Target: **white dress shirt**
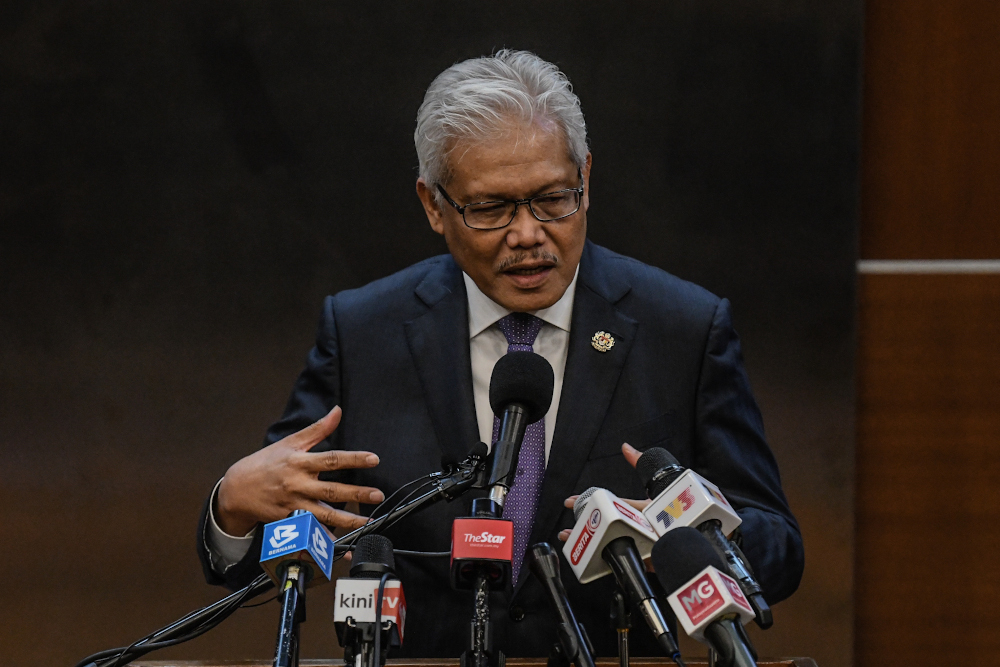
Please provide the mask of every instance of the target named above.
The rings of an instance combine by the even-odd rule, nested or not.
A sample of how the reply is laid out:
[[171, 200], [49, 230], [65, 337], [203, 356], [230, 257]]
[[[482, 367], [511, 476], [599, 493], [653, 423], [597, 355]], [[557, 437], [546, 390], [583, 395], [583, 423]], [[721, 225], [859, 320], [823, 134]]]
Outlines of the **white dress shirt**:
[[[468, 275], [462, 272], [467, 292], [471, 362], [475, 407], [480, 437], [484, 443], [492, 443], [494, 415], [489, 402], [489, 387], [493, 369], [500, 357], [506, 354], [508, 345], [504, 335], [496, 323], [511, 312], [485, 295]], [[551, 406], [545, 416], [545, 459], [547, 464], [555, 427], [568, 350], [570, 326], [579, 270], [579, 266], [573, 280], [560, 299], [550, 307], [533, 312], [543, 323], [532, 348], [549, 362], [554, 372], [554, 386]], [[214, 570], [221, 573], [244, 558], [254, 537], [256, 529], [242, 537], [229, 536], [218, 525], [214, 517], [213, 507], [219, 484], [217, 482], [209, 508], [206, 535], [207, 544]]]

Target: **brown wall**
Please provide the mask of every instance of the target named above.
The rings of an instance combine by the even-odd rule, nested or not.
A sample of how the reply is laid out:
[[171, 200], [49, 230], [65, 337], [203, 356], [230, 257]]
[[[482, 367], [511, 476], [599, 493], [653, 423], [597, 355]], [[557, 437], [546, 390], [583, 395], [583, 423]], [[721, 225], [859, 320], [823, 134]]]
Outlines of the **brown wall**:
[[[859, 311], [855, 657], [859, 666], [890, 664], [937, 665], [959, 658], [962, 664], [996, 664], [1000, 659], [1000, 636], [993, 623], [995, 601], [1000, 591], [994, 565], [1000, 540], [1000, 341], [1000, 272], [981, 274], [862, 274], [858, 286]], [[867, 6], [862, 184], [861, 259], [998, 259], [1000, 248], [1000, 2], [868, 1]]]

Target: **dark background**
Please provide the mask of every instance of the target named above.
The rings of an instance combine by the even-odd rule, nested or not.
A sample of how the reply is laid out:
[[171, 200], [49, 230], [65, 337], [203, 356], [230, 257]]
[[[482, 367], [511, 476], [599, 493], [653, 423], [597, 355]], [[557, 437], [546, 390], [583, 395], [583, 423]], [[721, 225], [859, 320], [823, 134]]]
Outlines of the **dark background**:
[[[213, 483], [233, 461], [257, 447], [267, 425], [278, 416], [312, 339], [322, 295], [363, 284], [446, 248], [428, 227], [415, 195], [416, 160], [411, 131], [424, 88], [452, 62], [507, 46], [532, 50], [565, 70], [582, 100], [594, 155], [590, 238], [731, 298], [749, 369], [793, 509], [802, 523], [807, 555], [801, 591], [775, 609], [776, 627], [753, 636], [763, 655], [812, 655], [823, 665], [848, 665], [852, 642], [853, 354], [860, 85], [861, 1], [689, 0], [662, 2], [357, 3], [337, 2], [7, 2], [0, 7], [0, 531], [3, 537], [0, 637], [6, 664], [70, 664], [92, 651], [129, 642], [222, 594], [204, 585], [194, 551], [197, 511]], [[241, 611], [214, 632], [163, 656], [268, 659], [273, 648], [277, 607]], [[304, 657], [335, 653], [328, 593], [316, 593], [304, 631]]]

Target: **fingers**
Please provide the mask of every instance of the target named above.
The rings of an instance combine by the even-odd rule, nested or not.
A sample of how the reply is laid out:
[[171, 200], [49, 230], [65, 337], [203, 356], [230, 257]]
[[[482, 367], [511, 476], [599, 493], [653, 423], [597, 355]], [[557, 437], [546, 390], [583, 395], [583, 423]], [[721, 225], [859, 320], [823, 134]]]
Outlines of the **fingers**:
[[558, 536], [559, 541], [563, 542], [567, 541], [571, 533], [571, 529], [564, 529], [559, 532], [557, 538]]
[[631, 506], [641, 511], [645, 509], [649, 505], [651, 501], [648, 499], [639, 500], [622, 498], [622, 500]]
[[579, 495], [574, 495], [564, 500], [564, 507], [571, 509], [573, 509], [574, 505], [576, 501], [579, 497]]
[[631, 466], [635, 469], [638, 459], [642, 456], [642, 452], [636, 449], [627, 443], [622, 443], [622, 453]]
[[295, 448], [304, 451], [310, 449], [333, 433], [339, 425], [342, 417], [342, 409], [336, 405], [329, 413], [311, 425], [291, 435], [283, 440]]
[[326, 452], [304, 453], [303, 468], [310, 472], [320, 472], [347, 469], [370, 468], [379, 465], [379, 457], [373, 453], [364, 451], [353, 451], [331, 450]]
[[384, 494], [377, 488], [353, 485], [334, 482], [324, 482], [317, 480], [310, 480], [309, 484], [303, 489], [302, 493], [309, 498], [331, 504], [347, 502], [357, 502], [363, 504], [376, 504], [384, 501]]
[[367, 517], [361, 516], [348, 512], [329, 507], [321, 503], [313, 501], [304, 501], [301, 508], [312, 512], [321, 523], [333, 529], [342, 528], [351, 530], [359, 528], [367, 524], [369, 520]]

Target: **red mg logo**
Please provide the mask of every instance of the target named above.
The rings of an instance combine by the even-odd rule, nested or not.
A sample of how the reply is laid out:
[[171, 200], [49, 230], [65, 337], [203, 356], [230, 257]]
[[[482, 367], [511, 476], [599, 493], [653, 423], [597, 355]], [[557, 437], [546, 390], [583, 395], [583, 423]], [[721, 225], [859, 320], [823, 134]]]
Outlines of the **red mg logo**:
[[716, 589], [709, 574], [707, 572], [679, 593], [678, 598], [681, 605], [690, 620], [691, 624], [696, 626], [716, 610], [724, 605], [723, 597]]

